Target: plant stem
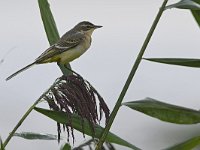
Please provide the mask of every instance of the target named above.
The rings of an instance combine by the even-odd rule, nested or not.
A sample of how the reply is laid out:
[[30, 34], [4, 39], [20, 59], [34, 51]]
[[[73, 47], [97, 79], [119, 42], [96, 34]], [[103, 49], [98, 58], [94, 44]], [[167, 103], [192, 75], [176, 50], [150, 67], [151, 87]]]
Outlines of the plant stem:
[[4, 147], [6, 147], [6, 146], [16, 131], [20, 126], [26, 118], [34, 108], [39, 102], [41, 99], [40, 98], [36, 101], [35, 102], [27, 111], [22, 117], [14, 128], [6, 139], [4, 143], [3, 144]]
[[33, 104], [26, 112], [18, 122], [17, 124], [13, 129], [9, 135], [6, 139], [3, 144], [4, 147], [6, 147], [6, 146], [16, 131], [21, 125], [23, 122], [31, 112], [34, 108], [42, 99], [50, 90], [53, 86], [55, 86], [55, 84], [56, 84], [61, 80], [56, 80], [53, 84], [53, 85], [51, 85], [49, 89], [40, 96]]
[[111, 127], [113, 122], [120, 107], [124, 97], [133, 78], [140, 63], [142, 59], [144, 53], [150, 40], [157, 25], [160, 19], [163, 12], [168, 1], [169, 0], [164, 0], [164, 1], [154, 21], [146, 38], [141, 49], [133, 66], [131, 71], [123, 88], [121, 92], [113, 110], [110, 116], [110, 118], [104, 130], [98, 143], [96, 147], [96, 150], [101, 150], [101, 148]]

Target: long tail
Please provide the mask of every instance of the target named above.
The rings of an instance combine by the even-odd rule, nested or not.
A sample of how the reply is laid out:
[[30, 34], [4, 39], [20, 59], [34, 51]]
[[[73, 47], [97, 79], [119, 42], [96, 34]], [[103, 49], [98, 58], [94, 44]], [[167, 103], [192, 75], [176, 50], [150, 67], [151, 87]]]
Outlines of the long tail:
[[12, 78], [18, 74], [28, 69], [35, 64], [37, 63], [34, 62], [30, 64], [19, 70], [8, 77], [7, 76], [6, 81], [10, 80]]

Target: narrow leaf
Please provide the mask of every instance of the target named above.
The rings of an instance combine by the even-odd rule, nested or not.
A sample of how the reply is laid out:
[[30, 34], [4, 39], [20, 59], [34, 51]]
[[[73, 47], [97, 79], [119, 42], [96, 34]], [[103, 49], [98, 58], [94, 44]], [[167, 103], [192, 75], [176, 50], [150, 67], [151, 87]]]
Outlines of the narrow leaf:
[[176, 8], [183, 9], [198, 10], [200, 10], [200, 5], [194, 1], [190, 0], [182, 0], [177, 3], [170, 5], [166, 6], [165, 10], [166, 9]]
[[59, 38], [59, 34], [57, 29], [56, 24], [54, 20], [53, 16], [50, 9], [50, 6], [47, 0], [38, 0], [41, 16], [43, 23], [47, 36], [48, 40], [50, 44], [51, 45], [55, 43]]
[[55, 135], [49, 134], [36, 133], [30, 132], [23, 132], [19, 133], [15, 133], [14, 136], [17, 136], [25, 139], [34, 140], [56, 140], [59, 138]]
[[191, 150], [199, 145], [200, 145], [200, 136], [196, 137], [195, 137], [183, 142], [184, 143], [180, 143], [176, 145], [169, 148], [163, 149], [166, 150]]
[[[71, 123], [73, 127], [74, 128], [79, 131], [83, 133], [84, 130], [84, 133], [90, 136], [95, 136], [93, 137], [98, 138], [100, 137], [102, 132], [103, 132], [103, 128], [101, 126], [97, 125], [95, 125], [95, 135], [92, 134], [94, 134], [90, 125], [87, 120], [84, 120], [83, 125], [83, 130], [82, 127], [82, 118], [75, 114], [74, 113], [71, 117]], [[68, 124], [69, 123], [68, 116], [67, 117], [66, 113], [59, 111], [54, 111], [41, 108], [34, 107], [36, 108], [34, 108], [37, 112], [41, 113], [46, 116], [56, 121], [57, 122], [64, 124]], [[107, 135], [106, 141], [117, 144], [125, 146], [136, 150], [140, 150], [140, 149], [124, 140], [121, 138], [110, 132], [109, 131], [108, 137]]]
[[179, 2], [168, 6], [167, 5], [165, 9], [177, 8], [184, 9], [190, 9], [192, 13], [192, 14], [200, 28], [200, 0], [182, 0]]
[[167, 64], [176, 65], [191, 67], [199, 68], [200, 66], [200, 59], [196, 59], [182, 58], [142, 58], [149, 61], [153, 61], [154, 62]]
[[60, 150], [71, 150], [71, 146], [67, 143], [65, 143], [65, 144], [61, 146]]
[[161, 102], [151, 98], [147, 98], [143, 100], [128, 102], [122, 104], [130, 108], [143, 113], [150, 116], [167, 122], [179, 124], [193, 124], [200, 123], [200, 112], [196, 110], [183, 107], [169, 104]]
[[[192, 14], [196, 21], [200, 28], [200, 10], [191, 10]], [[193, 0], [197, 3], [200, 4], [200, 0]]]
[[[47, 37], [50, 45], [51, 45], [57, 42], [60, 37], [59, 36], [59, 35], [54, 18], [50, 9], [50, 6], [47, 0], [38, 0], [39, 8], [40, 8], [40, 12], [43, 23]], [[68, 69], [67, 70], [63, 64], [58, 64], [58, 65], [60, 68], [63, 74], [66, 75], [70, 74], [71, 73]], [[70, 64], [67, 64], [68, 68], [71, 68]]]

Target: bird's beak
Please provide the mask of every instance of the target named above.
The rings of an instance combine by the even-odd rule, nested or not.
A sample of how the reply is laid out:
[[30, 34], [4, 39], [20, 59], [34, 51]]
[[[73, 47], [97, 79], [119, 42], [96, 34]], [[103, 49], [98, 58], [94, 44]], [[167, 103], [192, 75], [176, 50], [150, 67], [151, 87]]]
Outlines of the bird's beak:
[[95, 27], [95, 29], [103, 27], [104, 26], [97, 25], [93, 26]]

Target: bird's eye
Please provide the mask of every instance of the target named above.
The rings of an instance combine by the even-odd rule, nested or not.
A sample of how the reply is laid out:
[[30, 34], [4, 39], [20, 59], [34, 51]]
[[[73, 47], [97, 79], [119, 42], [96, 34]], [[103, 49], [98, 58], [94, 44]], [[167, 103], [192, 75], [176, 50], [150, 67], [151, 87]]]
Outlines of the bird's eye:
[[91, 25], [83, 25], [82, 28], [82, 30], [87, 31], [93, 28], [92, 27]]
[[88, 25], [87, 24], [86, 28], [89, 29], [92, 27]]

